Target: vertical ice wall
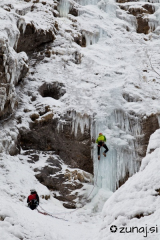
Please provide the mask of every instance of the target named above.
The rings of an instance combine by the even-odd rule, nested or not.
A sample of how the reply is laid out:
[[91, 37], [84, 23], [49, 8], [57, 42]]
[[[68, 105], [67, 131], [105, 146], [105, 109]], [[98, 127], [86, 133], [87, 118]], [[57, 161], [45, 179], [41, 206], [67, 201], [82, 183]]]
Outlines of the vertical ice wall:
[[82, 33], [86, 40], [86, 46], [92, 45], [98, 42], [98, 41], [100, 37], [101, 32], [100, 31], [92, 32], [87, 31], [83, 31]]
[[[132, 175], [139, 170], [140, 164], [139, 158], [137, 152], [138, 146], [136, 142], [136, 136], [141, 135], [141, 128], [140, 123], [137, 117], [131, 116], [121, 110], [114, 110], [110, 116], [105, 117], [100, 120], [96, 120], [96, 122], [93, 130], [93, 134], [97, 137], [99, 132], [103, 132], [106, 136], [107, 140], [107, 145], [109, 149], [106, 159], [102, 154], [105, 149], [101, 148], [101, 159], [99, 162], [97, 159], [97, 146], [95, 146], [93, 151], [94, 167], [94, 174], [97, 179], [97, 186], [100, 188], [107, 188], [113, 191], [115, 191], [119, 184], [124, 181], [127, 177]], [[98, 177], [96, 176], [98, 171]]]
[[75, 0], [75, 2], [83, 6], [90, 5], [95, 5], [101, 0]]
[[60, 15], [60, 17], [67, 17], [68, 14], [70, 9], [70, 2], [67, 0], [60, 0], [58, 8]]
[[[83, 134], [85, 128], [92, 129], [91, 133], [91, 137], [96, 138], [99, 132], [103, 132], [107, 138], [107, 144], [109, 151], [106, 158], [102, 156], [102, 148], [101, 151], [101, 159], [98, 163], [97, 156], [97, 148], [95, 143], [94, 148], [92, 154], [94, 162], [94, 174], [96, 183], [99, 188], [109, 189], [113, 191], [130, 176], [139, 170], [140, 164], [139, 157], [137, 151], [138, 147], [136, 137], [141, 134], [141, 128], [140, 123], [138, 117], [132, 116], [126, 113], [122, 110], [115, 110], [108, 116], [103, 116], [100, 120], [96, 118], [94, 123], [88, 116], [71, 111], [70, 116], [72, 123], [72, 131], [76, 136], [79, 126]], [[98, 4], [98, 6], [108, 13], [113, 17], [116, 17], [116, 6], [113, 0], [108, 0], [94, 1], [80, 0], [76, 0], [76, 2], [82, 5], [93, 4]], [[85, 36], [86, 42], [86, 46], [93, 44], [98, 42], [99, 38], [105, 34], [102, 29], [98, 29], [94, 32], [88, 32], [84, 30], [82, 34]], [[66, 17], [69, 12], [70, 6], [69, 1], [61, 0], [59, 6], [60, 16]], [[63, 122], [58, 126], [63, 128]]]

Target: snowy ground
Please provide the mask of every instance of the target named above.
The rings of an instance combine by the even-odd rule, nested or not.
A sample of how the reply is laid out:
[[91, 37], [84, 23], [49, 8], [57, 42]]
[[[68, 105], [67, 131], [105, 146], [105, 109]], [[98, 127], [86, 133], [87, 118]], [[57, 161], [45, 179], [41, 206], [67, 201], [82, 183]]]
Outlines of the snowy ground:
[[[51, 193], [47, 189], [46, 187], [42, 185], [35, 179], [33, 171], [25, 159], [21, 157], [21, 162], [18, 157], [10, 157], [5, 155], [1, 155], [0, 181], [1, 182], [0, 193], [0, 231], [2, 240], [27, 239], [31, 240], [36, 239], [48, 240], [53, 239], [57, 240], [64, 239], [89, 239], [97, 233], [101, 218], [97, 213], [93, 213], [94, 204], [86, 208], [78, 210], [72, 213], [73, 210], [68, 210], [63, 207], [61, 202], [53, 198]], [[40, 205], [39, 210], [43, 212], [42, 208], [61, 219], [54, 218], [49, 216], [45, 216], [39, 213], [35, 210], [33, 211], [27, 208], [27, 197], [30, 191], [31, 186], [34, 186], [40, 197]], [[43, 195], [50, 195], [51, 199], [47, 200], [41, 199]]]

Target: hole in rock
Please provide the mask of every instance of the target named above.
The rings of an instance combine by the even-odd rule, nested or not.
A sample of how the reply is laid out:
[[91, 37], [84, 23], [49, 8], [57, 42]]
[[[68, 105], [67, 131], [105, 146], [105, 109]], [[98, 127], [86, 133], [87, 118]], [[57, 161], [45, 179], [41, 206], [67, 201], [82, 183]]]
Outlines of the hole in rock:
[[57, 100], [61, 98], [66, 92], [66, 90], [64, 88], [64, 84], [56, 82], [52, 83], [44, 83], [39, 89], [39, 91], [42, 97], [49, 97], [53, 98]]

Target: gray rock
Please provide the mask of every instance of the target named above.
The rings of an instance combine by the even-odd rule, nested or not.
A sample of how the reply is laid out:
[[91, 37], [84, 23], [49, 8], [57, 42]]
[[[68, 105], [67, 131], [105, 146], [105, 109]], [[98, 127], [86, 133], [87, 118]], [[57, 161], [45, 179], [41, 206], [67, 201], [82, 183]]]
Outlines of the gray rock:
[[45, 121], [39, 122], [32, 122], [30, 125], [30, 130], [20, 129], [20, 139], [21, 147], [25, 150], [31, 149], [35, 149], [45, 151], [55, 151], [55, 154], [59, 155], [62, 160], [68, 165], [75, 168], [79, 168], [89, 173], [93, 173], [93, 164], [91, 156], [91, 144], [90, 129], [85, 129], [83, 135], [79, 127], [76, 136], [72, 131], [72, 119], [70, 119], [66, 116], [64, 116], [65, 123], [62, 129], [58, 129], [57, 127], [60, 119], [49, 119]]
[[39, 155], [33, 154], [34, 155], [30, 155], [29, 158], [32, 159], [27, 161], [30, 163], [34, 163], [38, 161], [39, 159]]
[[64, 202], [72, 206], [73, 208], [73, 204], [75, 207], [75, 202], [73, 201], [77, 198], [77, 194], [76, 193], [72, 194], [72, 191], [82, 188], [83, 185], [82, 184], [77, 182], [77, 181], [68, 182], [65, 177], [64, 174], [59, 174], [59, 171], [63, 168], [56, 167], [61, 165], [60, 164], [60, 163], [51, 157], [50, 157], [47, 162], [51, 162], [51, 164], [55, 163], [56, 168], [50, 167], [51, 166], [46, 166], [42, 169], [36, 169], [33, 171], [37, 172], [41, 172], [35, 175], [35, 177], [44, 185], [50, 190], [53, 191], [58, 191], [59, 194], [58, 195], [54, 194], [54, 197], [59, 200]]
[[[12, 48], [9, 45], [8, 41], [4, 39], [0, 39], [0, 103], [1, 107], [0, 114], [0, 120], [1, 120], [9, 116], [18, 105], [17, 99], [16, 98], [16, 94], [15, 87], [19, 82], [26, 74], [28, 72], [27, 57], [25, 53], [16, 54]], [[13, 55], [13, 51], [14, 53], [14, 58]]]
[[[17, 52], [25, 51], [27, 53], [31, 51], [33, 51], [39, 46], [42, 44], [47, 43], [54, 41], [55, 37], [53, 32], [51, 30], [45, 31], [43, 29], [37, 30], [33, 24], [27, 24], [26, 27], [25, 32], [23, 32], [23, 28], [21, 24], [19, 31], [20, 29], [20, 35], [17, 46]], [[21, 21], [21, 19], [18, 20]]]
[[63, 205], [65, 208], [72, 209], [76, 209], [76, 205], [73, 204], [63, 203]]
[[46, 162], [50, 164], [49, 165], [53, 167], [53, 166], [59, 169], [59, 171], [62, 170], [61, 164], [60, 164], [59, 160], [54, 158], [55, 157], [49, 157]]

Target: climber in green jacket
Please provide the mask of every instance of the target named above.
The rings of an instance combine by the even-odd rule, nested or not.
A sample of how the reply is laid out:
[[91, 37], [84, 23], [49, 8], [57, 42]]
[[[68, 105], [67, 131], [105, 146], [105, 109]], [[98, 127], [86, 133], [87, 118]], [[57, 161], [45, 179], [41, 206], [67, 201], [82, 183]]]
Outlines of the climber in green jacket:
[[100, 148], [103, 146], [105, 148], [105, 152], [104, 150], [103, 154], [106, 158], [106, 154], [109, 150], [105, 143], [106, 141], [106, 137], [101, 133], [99, 133], [99, 135], [96, 141], [96, 142], [98, 145], [97, 144], [98, 149], [97, 147], [98, 153], [98, 160], [100, 160]]

